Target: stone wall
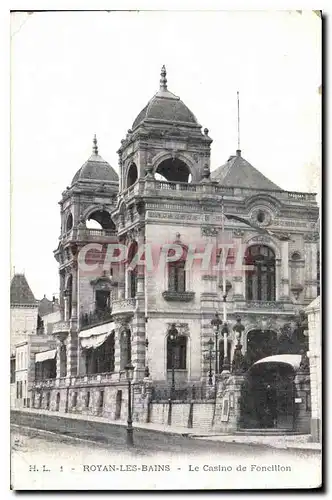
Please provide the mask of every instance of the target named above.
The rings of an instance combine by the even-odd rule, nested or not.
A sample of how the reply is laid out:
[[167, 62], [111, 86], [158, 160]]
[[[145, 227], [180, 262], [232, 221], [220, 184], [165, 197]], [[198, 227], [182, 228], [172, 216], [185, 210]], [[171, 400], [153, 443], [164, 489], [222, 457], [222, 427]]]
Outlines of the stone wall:
[[[212, 427], [214, 408], [214, 401], [208, 401], [186, 402], [178, 401], [172, 401], [171, 422], [172, 426], [189, 428], [195, 430], [200, 430], [209, 431]], [[157, 424], [166, 425], [168, 424], [169, 407], [169, 402], [165, 401], [161, 402], [154, 402], [150, 404], [149, 422]]]
[[306, 310], [308, 317], [309, 339], [310, 380], [311, 394], [311, 431], [312, 439], [317, 442], [321, 442], [322, 437], [321, 432], [322, 406], [322, 379], [321, 356], [321, 333], [320, 310], [320, 296], [310, 304]]

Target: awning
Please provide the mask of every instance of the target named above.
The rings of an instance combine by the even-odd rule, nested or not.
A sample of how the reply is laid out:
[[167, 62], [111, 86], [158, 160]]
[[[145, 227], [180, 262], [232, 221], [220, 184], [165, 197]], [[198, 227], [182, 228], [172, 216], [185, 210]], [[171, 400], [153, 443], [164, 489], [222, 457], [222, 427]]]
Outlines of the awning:
[[81, 344], [82, 348], [88, 349], [90, 348], [94, 348], [94, 349], [102, 345], [106, 340], [110, 334], [112, 332], [108, 332], [106, 333], [95, 335], [93, 335], [87, 338], [81, 338]]
[[45, 351], [37, 353], [36, 352], [35, 358], [35, 362], [38, 363], [49, 360], [54, 359], [55, 359], [57, 351], [56, 349], [52, 349], [52, 350]]
[[81, 347], [87, 349], [92, 348], [94, 349], [102, 345], [113, 331], [114, 331], [115, 327], [115, 323], [111, 323], [107, 325], [107, 331], [100, 331], [100, 326], [95, 328], [90, 329], [86, 331], [80, 331], [79, 336], [81, 343]]
[[301, 360], [301, 355], [295, 354], [282, 354], [278, 355], [275, 355], [266, 357], [259, 360], [253, 364], [252, 368], [258, 365], [258, 364], [267, 363], [281, 363], [286, 364], [292, 366], [295, 371], [299, 369], [300, 364]]

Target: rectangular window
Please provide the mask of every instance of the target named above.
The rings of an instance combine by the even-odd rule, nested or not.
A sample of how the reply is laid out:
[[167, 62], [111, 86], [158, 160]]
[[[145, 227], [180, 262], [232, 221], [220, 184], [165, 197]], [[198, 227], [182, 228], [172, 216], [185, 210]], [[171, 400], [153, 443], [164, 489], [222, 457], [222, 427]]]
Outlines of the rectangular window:
[[96, 310], [99, 311], [106, 311], [110, 309], [110, 292], [105, 290], [97, 290], [96, 293]]
[[15, 358], [12, 358], [10, 361], [10, 383], [15, 383], [15, 364], [16, 366]]
[[87, 409], [90, 405], [90, 391], [88, 391], [86, 395], [86, 407]]
[[99, 406], [100, 409], [102, 409], [104, 405], [104, 391], [100, 391]]
[[73, 395], [72, 403], [72, 407], [75, 408], [77, 405], [77, 392], [74, 392]]

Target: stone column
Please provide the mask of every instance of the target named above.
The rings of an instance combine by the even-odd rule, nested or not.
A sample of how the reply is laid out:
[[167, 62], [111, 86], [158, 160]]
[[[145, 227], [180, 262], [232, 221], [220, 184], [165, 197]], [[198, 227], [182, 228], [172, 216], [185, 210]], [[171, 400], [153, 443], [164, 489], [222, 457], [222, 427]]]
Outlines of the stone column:
[[296, 374], [294, 381], [296, 392], [294, 396], [295, 411], [294, 426], [294, 430], [303, 434], [307, 434], [310, 433], [310, 420], [311, 416], [310, 403], [310, 377], [309, 370], [301, 371], [301, 366], [299, 370]]
[[60, 339], [57, 339], [56, 344], [57, 353], [56, 358], [56, 378], [60, 378], [61, 376], [61, 343]]
[[305, 298], [306, 302], [311, 302], [317, 295], [317, 241], [318, 237], [317, 233], [310, 233], [305, 235], [304, 236], [304, 247], [305, 269]]
[[[209, 347], [208, 342], [211, 337], [214, 343], [215, 337], [211, 321], [219, 308], [218, 285], [219, 275], [216, 262], [212, 262], [211, 269], [206, 274], [202, 275], [203, 287], [203, 291], [200, 296], [201, 310], [201, 379], [206, 381], [208, 384], [209, 374]], [[216, 247], [214, 249], [217, 253], [217, 241], [219, 233], [219, 228], [212, 226], [201, 226], [201, 235], [207, 244], [212, 244]], [[212, 357], [212, 371], [214, 376], [215, 366], [215, 348], [213, 343]], [[212, 268], [216, 266], [216, 270]]]
[[120, 322], [116, 321], [115, 326], [115, 332], [114, 353], [114, 371], [119, 374], [120, 368], [120, 336], [121, 328], [122, 326]]
[[78, 282], [77, 261], [75, 260], [72, 267], [72, 305], [71, 318], [71, 322], [77, 322], [77, 304], [78, 296], [77, 298]]
[[281, 256], [281, 287], [280, 300], [287, 301], [289, 300], [289, 240], [285, 239], [282, 243]]
[[77, 357], [78, 337], [77, 332], [71, 330], [67, 338], [67, 377], [76, 376], [77, 374], [77, 370], [78, 362]]
[[234, 253], [234, 264], [233, 289], [233, 301], [243, 301], [245, 298], [245, 270], [244, 266], [245, 250], [245, 246], [243, 243], [242, 239], [244, 235], [244, 231], [238, 229], [233, 231]]
[[135, 367], [134, 380], [142, 380], [145, 375], [145, 359], [146, 355], [145, 338], [145, 321], [144, 308], [141, 314], [136, 310], [131, 325], [131, 359], [132, 363]]

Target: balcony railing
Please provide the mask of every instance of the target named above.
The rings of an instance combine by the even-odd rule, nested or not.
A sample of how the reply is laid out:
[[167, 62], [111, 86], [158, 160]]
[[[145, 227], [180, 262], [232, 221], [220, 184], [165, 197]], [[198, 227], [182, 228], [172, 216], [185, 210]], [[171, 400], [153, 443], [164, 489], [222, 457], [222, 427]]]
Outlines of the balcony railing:
[[80, 329], [83, 330], [91, 327], [92, 326], [96, 326], [96, 325], [108, 322], [112, 320], [112, 313], [111, 309], [107, 309], [109, 310], [101, 310], [88, 313], [81, 314], [80, 319]]
[[69, 321], [62, 320], [62, 321], [57, 322], [52, 325], [52, 333], [53, 335], [66, 334], [69, 332], [70, 324], [69, 326]]
[[241, 308], [250, 309], [262, 309], [267, 310], [265, 309], [280, 310], [284, 310], [285, 308], [285, 303], [280, 301], [247, 301], [243, 304], [241, 304]]
[[162, 386], [152, 387], [152, 391], [151, 398], [153, 401], [168, 400], [172, 398], [174, 400], [188, 401], [195, 400], [204, 400], [210, 398], [210, 393], [209, 389], [206, 385], [200, 384], [195, 385], [190, 385], [182, 387], [176, 387], [174, 391], [171, 390], [171, 386]]
[[136, 299], [134, 298], [127, 298], [129, 299], [124, 299], [116, 300], [112, 302], [112, 315], [128, 313], [133, 313], [136, 307]]
[[[223, 186], [216, 183], [191, 183], [175, 182], [161, 181], [154, 179], [149, 179], [147, 185], [149, 190], [154, 189], [158, 191], [172, 192], [176, 197], [177, 193], [182, 196], [183, 192], [189, 192], [204, 194], [215, 194], [231, 196], [249, 197], [257, 194], [261, 194], [262, 190], [251, 188], [227, 186]], [[296, 202], [300, 201], [313, 202], [317, 201], [315, 193], [292, 192], [279, 190], [263, 190], [276, 197], [276, 198], [286, 200], [290, 202]], [[146, 180], [138, 180], [137, 182], [121, 193], [124, 199], [128, 199], [135, 195], [144, 193]]]

